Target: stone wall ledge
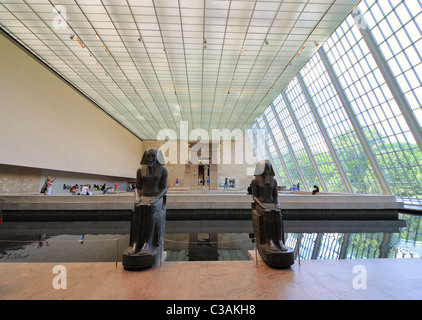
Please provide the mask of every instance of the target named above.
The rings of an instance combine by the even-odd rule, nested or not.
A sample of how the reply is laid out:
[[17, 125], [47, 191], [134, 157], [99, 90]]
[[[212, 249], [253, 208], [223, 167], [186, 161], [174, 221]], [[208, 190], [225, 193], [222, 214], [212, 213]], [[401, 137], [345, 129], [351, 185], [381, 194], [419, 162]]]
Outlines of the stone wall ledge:
[[[118, 195], [98, 195], [88, 196], [66, 195], [52, 195], [48, 196], [38, 195], [0, 195], [0, 210], [47, 210], [129, 210], [133, 209], [134, 197], [132, 193]], [[337, 209], [342, 210], [365, 209], [377, 210], [388, 209], [403, 209], [403, 203], [396, 201], [395, 196], [365, 195], [326, 195], [322, 194], [318, 195], [296, 194], [280, 194], [279, 198], [282, 209], [314, 210], [323, 209]], [[251, 209], [252, 196], [244, 194], [196, 194], [186, 193], [184, 194], [167, 194], [167, 208], [180, 210], [203, 209]]]

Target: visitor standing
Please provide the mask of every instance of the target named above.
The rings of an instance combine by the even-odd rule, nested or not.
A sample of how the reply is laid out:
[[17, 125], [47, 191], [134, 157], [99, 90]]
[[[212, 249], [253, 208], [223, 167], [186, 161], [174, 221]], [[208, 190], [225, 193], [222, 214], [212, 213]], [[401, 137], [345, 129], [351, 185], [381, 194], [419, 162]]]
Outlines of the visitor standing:
[[53, 180], [52, 180], [50, 176], [48, 176], [45, 182], [45, 188], [44, 195], [50, 195], [51, 193], [51, 191], [53, 183], [56, 179], [55, 177]]

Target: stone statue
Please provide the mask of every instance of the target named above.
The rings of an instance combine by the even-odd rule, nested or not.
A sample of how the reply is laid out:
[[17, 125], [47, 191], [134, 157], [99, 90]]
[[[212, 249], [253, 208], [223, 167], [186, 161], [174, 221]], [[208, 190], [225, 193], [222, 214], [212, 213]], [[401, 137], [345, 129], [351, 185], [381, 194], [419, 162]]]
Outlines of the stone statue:
[[284, 244], [284, 227], [281, 212], [281, 208], [278, 197], [278, 190], [274, 172], [270, 161], [266, 160], [257, 163], [255, 171], [255, 177], [251, 182], [253, 202], [252, 205], [252, 218], [254, 231], [256, 239], [256, 246], [261, 257], [266, 263], [272, 267], [288, 267], [294, 264], [294, 259], [293, 250]]
[[164, 158], [161, 150], [154, 148], [150, 148], [145, 151], [141, 161], [141, 167], [137, 170], [137, 174], [135, 192], [135, 201], [131, 224], [129, 247], [123, 254], [123, 266], [127, 269], [140, 269], [153, 266], [159, 260], [161, 248], [160, 243], [165, 231], [166, 199], [168, 172], [164, 165]]

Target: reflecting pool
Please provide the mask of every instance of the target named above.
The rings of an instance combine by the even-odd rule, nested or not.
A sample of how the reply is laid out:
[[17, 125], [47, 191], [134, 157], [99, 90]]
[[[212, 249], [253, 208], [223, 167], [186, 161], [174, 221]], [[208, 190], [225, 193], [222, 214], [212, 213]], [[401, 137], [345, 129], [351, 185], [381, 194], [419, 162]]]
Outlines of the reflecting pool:
[[[122, 254], [129, 244], [129, 236], [130, 222], [125, 221], [111, 222], [18, 222], [3, 223], [0, 227], [0, 262], [115, 262], [121, 261]], [[362, 259], [385, 258], [422, 258], [422, 216], [400, 214], [400, 219], [406, 221], [406, 226], [395, 232], [311, 232], [291, 232], [286, 232], [286, 244], [295, 250], [295, 259], [307, 260], [316, 259]], [[221, 221], [220, 224], [213, 221], [180, 221], [176, 222], [168, 221], [166, 227], [163, 255], [166, 261], [192, 261], [251, 260], [255, 247], [251, 221]]]

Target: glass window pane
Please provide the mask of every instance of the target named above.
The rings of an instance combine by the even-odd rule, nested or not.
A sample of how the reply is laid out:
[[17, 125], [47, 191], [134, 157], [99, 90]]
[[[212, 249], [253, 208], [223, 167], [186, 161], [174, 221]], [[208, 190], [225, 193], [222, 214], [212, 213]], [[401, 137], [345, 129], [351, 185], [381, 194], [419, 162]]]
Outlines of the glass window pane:
[[[366, 156], [367, 151], [374, 155], [393, 193], [406, 201], [422, 201], [422, 154], [380, 69], [359, 29], [363, 24], [350, 15], [335, 31], [321, 48], [325, 53], [329, 62], [327, 67], [317, 52], [300, 72], [307, 88], [302, 88], [297, 78], [293, 79], [265, 112], [267, 126], [262, 115], [255, 124], [255, 129], [271, 130], [273, 137], [266, 142], [274, 163], [283, 168], [279, 173], [281, 179], [286, 179], [289, 175], [293, 181], [301, 181], [299, 177], [304, 176], [308, 184], [318, 184], [317, 174], [311, 164], [304, 143], [309, 147], [308, 151], [316, 162], [320, 173], [330, 191], [346, 192], [344, 183], [337, 171], [330, 150], [334, 149], [337, 157], [351, 184], [354, 192], [378, 194], [383, 193], [372, 167]], [[420, 0], [362, 0], [358, 6], [362, 16], [394, 77], [420, 126], [422, 121], [422, 9]], [[335, 75], [353, 114], [348, 114], [326, 68], [330, 68]], [[364, 150], [349, 115], [355, 117], [362, 132], [370, 146], [370, 150]], [[331, 141], [329, 149], [321, 130], [325, 131]], [[311, 101], [307, 101], [304, 90], [308, 91]], [[320, 118], [323, 128], [319, 127], [316, 117]], [[275, 146], [278, 146], [281, 160]]]

